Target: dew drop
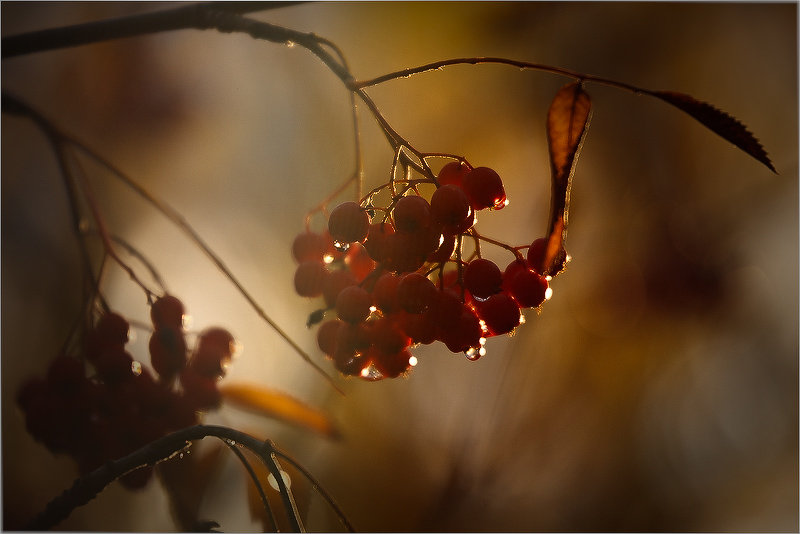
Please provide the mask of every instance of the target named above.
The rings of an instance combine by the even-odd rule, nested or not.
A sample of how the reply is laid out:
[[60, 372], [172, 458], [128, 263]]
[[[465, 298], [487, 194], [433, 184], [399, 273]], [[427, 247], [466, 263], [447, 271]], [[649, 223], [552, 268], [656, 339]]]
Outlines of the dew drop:
[[371, 363], [360, 372], [360, 377], [366, 380], [376, 381], [385, 378], [376, 367]]
[[548, 287], [545, 292], [545, 300], [549, 300], [552, 296], [553, 292], [552, 288]]
[[287, 40], [286, 45], [289, 48], [293, 48], [295, 45], [296, 44], [292, 41], [288, 41]]
[[131, 364], [131, 368], [132, 372], [135, 376], [137, 376], [141, 375], [142, 371], [142, 364], [138, 361], [134, 360]]
[[413, 367], [417, 365], [418, 363], [418, 359], [414, 356], [413, 355], [409, 357], [409, 365]]
[[471, 361], [475, 361], [479, 359], [484, 354], [481, 354], [481, 349], [475, 347], [471, 347], [466, 351], [464, 353], [467, 359]]
[[334, 256], [330, 254], [326, 254], [323, 256], [323, 260], [325, 264], [329, 264], [333, 262], [334, 260]]
[[345, 252], [349, 249], [350, 245], [349, 243], [341, 243], [337, 241], [334, 241], [333, 245], [336, 250], [340, 252]]

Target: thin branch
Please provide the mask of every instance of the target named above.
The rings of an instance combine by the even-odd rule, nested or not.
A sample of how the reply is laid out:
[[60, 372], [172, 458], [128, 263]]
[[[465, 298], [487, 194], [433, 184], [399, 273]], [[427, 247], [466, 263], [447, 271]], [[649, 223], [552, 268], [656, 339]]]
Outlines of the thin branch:
[[[212, 436], [231, 444], [238, 444], [254, 452], [271, 470], [270, 465], [277, 462], [276, 457], [289, 458], [286, 454], [277, 450], [271, 441], [264, 442], [246, 433], [227, 427], [208, 425], [196, 425], [169, 434], [152, 442], [138, 450], [124, 457], [114, 461], [109, 461], [94, 471], [76, 480], [73, 485], [49, 503], [43, 511], [26, 526], [26, 530], [47, 530], [56, 526], [67, 517], [75, 508], [87, 504], [116, 479], [133, 470], [146, 465], [153, 465], [170, 458], [184, 450], [191, 442]], [[279, 473], [277, 479], [279, 486], [284, 483]], [[293, 465], [297, 464], [292, 460]]]
[[244, 298], [261, 319], [265, 321], [293, 350], [327, 380], [336, 391], [343, 395], [343, 391], [323, 369], [270, 317], [221, 259], [188, 223], [179, 212], [153, 195], [107, 160], [81, 142], [61, 132], [48, 120], [17, 98], [4, 92], [2, 96], [3, 110], [30, 118], [46, 132], [49, 136], [72, 145], [105, 167], [126, 185], [143, 198], [172, 222], [193, 242], [222, 273]]
[[250, 463], [238, 447], [233, 443], [226, 441], [226, 444], [233, 453], [235, 454], [246, 470], [257, 490], [270, 522], [271, 531], [278, 532], [278, 528], [276, 523], [275, 518], [263, 488], [258, 478], [258, 477]]

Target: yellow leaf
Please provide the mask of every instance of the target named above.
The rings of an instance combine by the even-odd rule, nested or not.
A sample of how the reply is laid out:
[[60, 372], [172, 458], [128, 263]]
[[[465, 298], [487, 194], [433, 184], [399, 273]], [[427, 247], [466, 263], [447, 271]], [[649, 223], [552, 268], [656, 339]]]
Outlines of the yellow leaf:
[[338, 438], [339, 434], [329, 417], [325, 413], [302, 402], [284, 393], [253, 384], [238, 383], [221, 385], [219, 389], [224, 402], [238, 408], [308, 428], [328, 437]]

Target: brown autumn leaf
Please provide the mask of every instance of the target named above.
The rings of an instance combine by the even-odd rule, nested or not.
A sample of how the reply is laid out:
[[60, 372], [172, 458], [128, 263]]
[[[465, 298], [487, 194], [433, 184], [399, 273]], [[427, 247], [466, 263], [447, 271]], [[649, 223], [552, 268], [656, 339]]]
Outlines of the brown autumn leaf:
[[221, 385], [219, 389], [223, 399], [226, 403], [244, 410], [274, 418], [313, 430], [327, 437], [338, 438], [338, 431], [328, 416], [324, 413], [282, 392], [270, 389], [254, 384], [235, 383], [231, 384]]
[[591, 99], [584, 90], [581, 82], [577, 81], [563, 86], [556, 94], [549, 109], [547, 119], [547, 133], [551, 166], [552, 191], [551, 196], [551, 210], [548, 232], [548, 242], [541, 268], [544, 273], [550, 272], [566, 237], [571, 181], [580, 148], [587, 132], [591, 114]]
[[765, 165], [773, 172], [778, 174], [762, 145], [748, 129], [745, 125], [725, 112], [706, 102], [700, 101], [684, 93], [668, 91], [648, 91], [647, 93], [660, 99], [682, 110], [719, 135], [747, 153]]

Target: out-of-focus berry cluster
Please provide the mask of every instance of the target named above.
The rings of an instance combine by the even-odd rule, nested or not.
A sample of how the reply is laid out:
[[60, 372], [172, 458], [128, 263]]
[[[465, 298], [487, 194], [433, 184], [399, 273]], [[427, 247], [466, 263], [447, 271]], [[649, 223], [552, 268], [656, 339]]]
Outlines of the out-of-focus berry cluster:
[[[126, 348], [129, 338], [130, 325], [125, 318], [114, 312], [103, 313], [74, 355], [64, 353], [51, 361], [44, 377], [30, 378], [18, 392], [17, 401], [24, 413], [27, 431], [52, 452], [68, 454], [76, 461], [81, 474], [89, 473], [107, 461], [120, 458], [173, 431], [197, 424], [200, 412], [218, 408], [221, 402], [217, 384], [233, 354], [235, 343], [233, 336], [225, 329], [214, 327], [199, 333], [193, 351], [188, 351], [183, 323], [184, 309], [181, 301], [168, 294], [152, 303], [151, 316], [154, 329], [149, 342], [150, 362], [154, 373], [133, 358]], [[130, 489], [142, 488], [152, 476], [152, 467], [147, 466], [128, 473], [119, 480]]]

